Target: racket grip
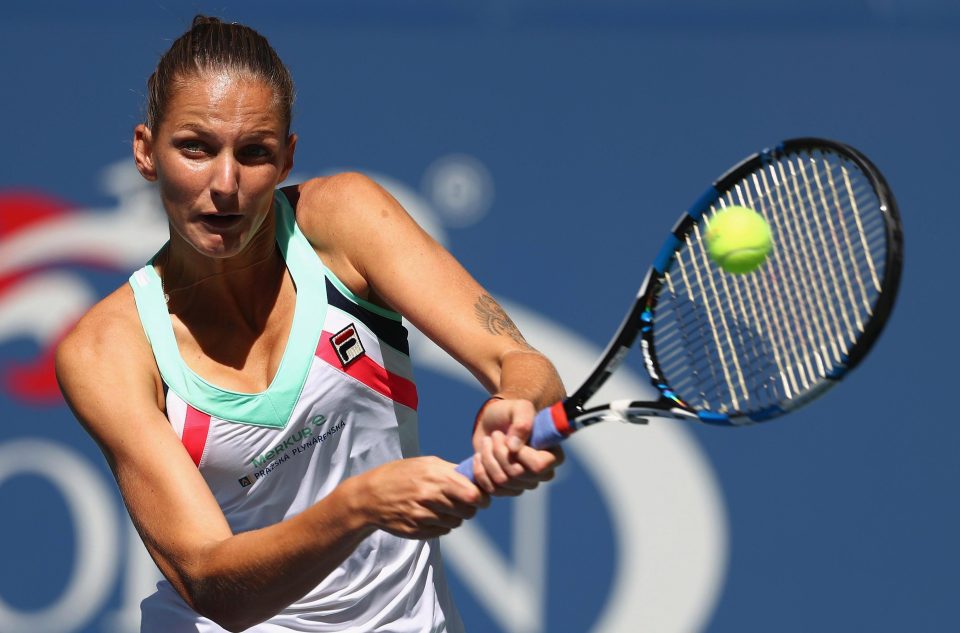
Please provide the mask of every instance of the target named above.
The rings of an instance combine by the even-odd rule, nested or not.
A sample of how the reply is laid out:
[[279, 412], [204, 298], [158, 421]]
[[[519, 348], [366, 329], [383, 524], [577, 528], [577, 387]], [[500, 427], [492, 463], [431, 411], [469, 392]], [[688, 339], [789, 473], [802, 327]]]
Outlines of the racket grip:
[[[559, 444], [570, 434], [570, 426], [561, 402], [550, 407], [540, 410], [534, 418], [529, 445], [537, 449], [545, 449]], [[473, 473], [473, 455], [463, 461], [456, 467], [456, 471], [476, 483]]]

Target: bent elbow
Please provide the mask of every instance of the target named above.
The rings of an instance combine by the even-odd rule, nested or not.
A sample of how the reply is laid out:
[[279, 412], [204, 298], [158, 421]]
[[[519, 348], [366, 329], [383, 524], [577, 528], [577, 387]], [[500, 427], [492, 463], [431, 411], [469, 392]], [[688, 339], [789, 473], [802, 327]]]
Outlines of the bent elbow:
[[221, 583], [214, 580], [194, 580], [183, 587], [182, 596], [189, 606], [199, 615], [212, 621], [222, 628], [233, 633], [244, 631], [264, 621], [273, 615], [269, 613], [258, 613], [251, 610], [251, 601], [242, 598]]
[[243, 613], [242, 600], [228, 608], [223, 605], [198, 605], [194, 609], [198, 614], [212, 621], [222, 628], [233, 633], [240, 633], [266, 620], [270, 616], [257, 617], [251, 614]]

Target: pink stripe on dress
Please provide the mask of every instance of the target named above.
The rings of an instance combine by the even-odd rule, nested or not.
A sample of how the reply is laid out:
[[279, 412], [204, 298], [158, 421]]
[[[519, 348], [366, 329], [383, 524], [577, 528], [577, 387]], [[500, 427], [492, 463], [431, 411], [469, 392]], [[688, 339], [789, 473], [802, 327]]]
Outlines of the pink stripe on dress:
[[332, 366], [339, 369], [379, 393], [398, 403], [415, 410], [418, 404], [418, 396], [415, 383], [403, 377], [388, 371], [374, 360], [365, 354], [350, 363], [347, 367], [343, 367], [332, 346], [330, 340], [333, 334], [324, 330], [316, 352], [317, 356]]
[[186, 410], [186, 414], [182, 436], [182, 442], [193, 461], [198, 467], [202, 458], [209, 431], [211, 416], [199, 411], [188, 404]]

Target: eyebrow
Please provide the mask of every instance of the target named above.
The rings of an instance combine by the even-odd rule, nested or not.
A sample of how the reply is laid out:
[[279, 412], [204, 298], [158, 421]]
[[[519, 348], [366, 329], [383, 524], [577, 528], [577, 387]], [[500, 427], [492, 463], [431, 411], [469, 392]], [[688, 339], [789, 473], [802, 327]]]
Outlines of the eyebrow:
[[[257, 138], [268, 137], [281, 138], [283, 134], [279, 134], [274, 130], [270, 128], [257, 128], [244, 134], [245, 137], [259, 137]], [[200, 134], [210, 134], [211, 130], [202, 124], [189, 122], [178, 126], [178, 130], [185, 130], [194, 132]]]

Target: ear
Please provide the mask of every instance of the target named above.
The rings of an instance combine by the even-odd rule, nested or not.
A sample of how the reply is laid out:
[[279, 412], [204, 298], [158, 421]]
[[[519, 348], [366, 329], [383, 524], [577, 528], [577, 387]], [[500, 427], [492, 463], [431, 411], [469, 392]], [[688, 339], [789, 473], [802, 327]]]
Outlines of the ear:
[[138, 170], [145, 179], [152, 182], [157, 179], [157, 173], [154, 161], [152, 131], [144, 124], [140, 124], [135, 127], [133, 143], [133, 152], [136, 165]]
[[280, 182], [283, 182], [289, 176], [294, 164], [294, 157], [295, 149], [298, 138], [296, 134], [290, 134], [287, 141], [286, 155], [284, 160], [284, 164], [281, 173]]

